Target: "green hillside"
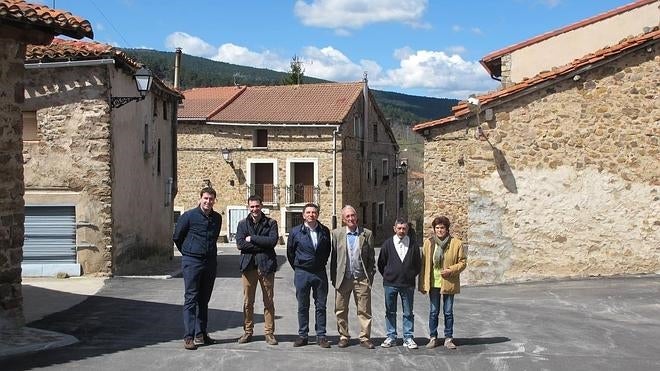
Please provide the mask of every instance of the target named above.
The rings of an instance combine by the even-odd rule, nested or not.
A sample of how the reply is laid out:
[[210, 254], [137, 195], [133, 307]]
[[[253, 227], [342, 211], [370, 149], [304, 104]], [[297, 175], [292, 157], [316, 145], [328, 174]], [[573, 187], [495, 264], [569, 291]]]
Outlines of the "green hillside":
[[[282, 83], [285, 73], [271, 70], [236, 65], [183, 54], [181, 65], [180, 88], [185, 89], [200, 87], [242, 85], [277, 85]], [[424, 97], [409, 95], [372, 89], [379, 106], [387, 118], [393, 123], [398, 123], [407, 126], [417, 123], [446, 116], [451, 113], [451, 107], [459, 101], [454, 99]], [[174, 52], [169, 52], [141, 49], [123, 49], [127, 54], [144, 63], [161, 79], [169, 82], [173, 82]], [[304, 83], [321, 83], [330, 81], [304, 76]]]

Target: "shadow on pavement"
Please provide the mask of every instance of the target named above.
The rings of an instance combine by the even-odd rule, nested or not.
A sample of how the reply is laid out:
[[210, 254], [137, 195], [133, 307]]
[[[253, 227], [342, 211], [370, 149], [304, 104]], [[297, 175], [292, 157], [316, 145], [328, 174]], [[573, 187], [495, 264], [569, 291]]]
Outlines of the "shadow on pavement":
[[[49, 315], [42, 319], [26, 324], [30, 327], [57, 332], [74, 336], [81, 342], [64, 348], [41, 351], [37, 354], [24, 354], [2, 359], [2, 370], [15, 369], [28, 369], [63, 364], [71, 361], [174, 341], [183, 341], [182, 305], [154, 302], [156, 294], [135, 292], [136, 296], [142, 294], [146, 300], [134, 300], [104, 296], [105, 286], [101, 291], [69, 309]], [[242, 312], [209, 309], [209, 326], [208, 330], [211, 335], [215, 332], [243, 325]], [[34, 287], [35, 296], [50, 297], [62, 294], [61, 300], [75, 300], [78, 295]], [[130, 287], [134, 290], [139, 290], [139, 280], [114, 278], [110, 284]], [[255, 314], [255, 323], [263, 322], [263, 315]], [[236, 338], [218, 342], [235, 342]], [[168, 280], [160, 280], [165, 284]]]

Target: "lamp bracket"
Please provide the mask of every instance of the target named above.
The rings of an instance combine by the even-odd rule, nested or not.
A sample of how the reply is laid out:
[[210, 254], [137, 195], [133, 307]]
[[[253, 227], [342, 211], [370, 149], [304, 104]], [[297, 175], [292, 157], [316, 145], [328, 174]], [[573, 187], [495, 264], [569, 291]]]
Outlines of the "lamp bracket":
[[140, 96], [136, 97], [111, 97], [110, 102], [112, 108], [118, 108], [130, 102], [135, 101], [140, 101], [145, 99], [145, 96]]

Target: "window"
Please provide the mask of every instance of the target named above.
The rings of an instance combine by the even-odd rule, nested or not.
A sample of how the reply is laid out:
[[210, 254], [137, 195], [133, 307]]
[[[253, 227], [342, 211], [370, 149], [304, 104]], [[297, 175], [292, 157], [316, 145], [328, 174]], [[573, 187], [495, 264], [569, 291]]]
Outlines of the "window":
[[375, 229], [376, 224], [377, 220], [377, 205], [376, 203], [372, 203], [371, 208], [371, 221], [373, 226], [372, 229]]
[[374, 142], [378, 142], [378, 128], [377, 124], [374, 124], [373, 127], [373, 140]]
[[373, 178], [374, 182], [374, 186], [377, 186], [378, 184], [378, 173], [377, 168], [374, 168], [374, 176]]
[[267, 148], [268, 144], [268, 134], [266, 129], [256, 129], [253, 133], [253, 147]]
[[144, 126], [144, 143], [143, 152], [145, 156], [149, 154], [149, 128], [148, 124], [145, 123]]
[[23, 141], [39, 141], [38, 132], [38, 128], [36, 115], [36, 111], [27, 111], [22, 113], [23, 119]]
[[157, 117], [157, 113], [158, 105], [157, 99], [154, 99], [153, 102], [153, 116], [156, 117]]
[[404, 192], [403, 190], [399, 190], [399, 206], [398, 204], [399, 209], [402, 209], [404, 206]]
[[380, 202], [379, 204], [378, 202], [378, 225], [382, 225], [384, 224], [385, 212], [385, 207], [384, 202]]
[[372, 178], [373, 169], [373, 165], [371, 161], [368, 161], [367, 166], [367, 180], [371, 180]]
[[163, 119], [165, 120], [169, 119], [167, 117], [167, 109], [168, 105], [167, 103], [169, 102], [163, 101]]
[[262, 199], [264, 204], [268, 204], [270, 205], [279, 203], [279, 191], [277, 177], [277, 159], [259, 159], [251, 158], [247, 160], [247, 186], [246, 199], [251, 195], [259, 195]]
[[157, 146], [157, 175], [161, 175], [161, 141], [162, 140], [158, 139]]
[[383, 180], [388, 179], [389, 177], [389, 163], [388, 159], [383, 159], [382, 162], [382, 168]]
[[362, 121], [360, 116], [359, 115], [355, 115], [354, 118], [354, 137], [358, 138], [358, 139], [362, 138]]

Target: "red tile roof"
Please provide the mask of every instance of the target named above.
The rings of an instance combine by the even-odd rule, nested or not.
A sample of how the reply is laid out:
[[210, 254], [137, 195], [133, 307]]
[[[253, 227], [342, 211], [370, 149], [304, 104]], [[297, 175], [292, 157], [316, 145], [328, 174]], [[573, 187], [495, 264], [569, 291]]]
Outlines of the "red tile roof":
[[229, 105], [210, 118], [211, 121], [222, 122], [251, 123], [278, 123], [341, 124], [365, 86], [361, 81], [355, 83], [335, 83], [249, 87]]
[[634, 2], [614, 9], [594, 16], [553, 31], [548, 32], [522, 42], [490, 53], [482, 58], [480, 62], [486, 69], [489, 73], [493, 74], [491, 63], [492, 62], [501, 58], [501, 57], [514, 51], [556, 36], [600, 21], [616, 15], [621, 14], [636, 8], [658, 1], [659, 0], [639, 0]]
[[[550, 71], [542, 72], [531, 78], [523, 81], [519, 83], [497, 91], [485, 94], [477, 97], [482, 108], [491, 103], [493, 103], [502, 98], [515, 95], [524, 91], [531, 87], [547, 81], [551, 81], [570, 74], [583, 68], [608, 59], [625, 51], [640, 47], [648, 43], [655, 43], [660, 37], [660, 31], [657, 26], [655, 29], [649, 32], [638, 36], [625, 39], [619, 44], [601, 49], [576, 60], [566, 65], [554, 68]], [[440, 119], [418, 124], [413, 127], [413, 131], [419, 131], [427, 128], [444, 125], [462, 118], [466, 118], [470, 115], [470, 111], [467, 102], [463, 101], [452, 108], [453, 115]]]
[[182, 120], [190, 119], [197, 120], [207, 120], [216, 113], [232, 101], [246, 89], [245, 87], [209, 87], [207, 88], [196, 88], [188, 90], [182, 92], [185, 98], [183, 104], [179, 106], [178, 113], [178, 118]]
[[[133, 72], [144, 65], [140, 62], [132, 58], [122, 51], [110, 45], [91, 41], [67, 40], [58, 38], [54, 38], [51, 44], [47, 45], [28, 45], [26, 51], [25, 63], [28, 64], [85, 60], [106, 59], [113, 59], [124, 65], [129, 66]], [[181, 98], [181, 93], [166, 85], [163, 81], [155, 76], [153, 82], [162, 89]]]
[[41, 5], [28, 3], [22, 0], [0, 0], [0, 19], [1, 23], [11, 24], [19, 27], [23, 27], [27, 26], [42, 29], [54, 34], [60, 34], [79, 39], [84, 37], [93, 38], [93, 31], [89, 21], [65, 11], [54, 9]]

